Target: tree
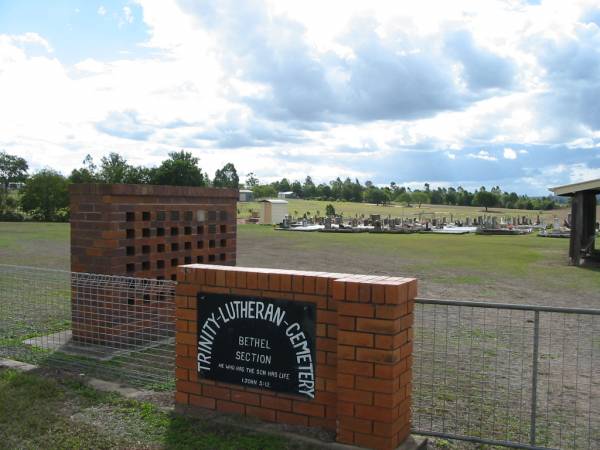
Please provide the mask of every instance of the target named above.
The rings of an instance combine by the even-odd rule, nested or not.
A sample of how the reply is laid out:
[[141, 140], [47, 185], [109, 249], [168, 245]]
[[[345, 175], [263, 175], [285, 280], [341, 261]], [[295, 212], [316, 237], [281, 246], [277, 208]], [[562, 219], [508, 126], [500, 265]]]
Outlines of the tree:
[[97, 183], [101, 181], [97, 172], [97, 166], [94, 164], [92, 156], [88, 154], [83, 161], [84, 166], [79, 169], [73, 169], [69, 177], [69, 181], [72, 183]]
[[304, 184], [302, 188], [302, 192], [303, 198], [314, 198], [316, 195], [316, 187], [310, 176], [307, 176], [305, 180]]
[[23, 210], [32, 214], [36, 219], [44, 221], [51, 221], [62, 218], [59, 215], [61, 209], [68, 207], [69, 200], [68, 187], [69, 183], [67, 179], [59, 173], [48, 169], [44, 169], [29, 178], [26, 183], [21, 198], [21, 206]]
[[478, 206], [484, 206], [487, 213], [488, 207], [492, 207], [496, 205], [498, 200], [496, 195], [492, 192], [489, 192], [484, 190], [480, 190], [476, 192], [473, 198], [473, 203]]
[[258, 178], [256, 178], [254, 173], [253, 172], [249, 172], [251, 173], [248, 173], [245, 183], [246, 188], [247, 188], [251, 189], [259, 184], [259, 182]]
[[295, 195], [298, 198], [302, 198], [303, 194], [302, 190], [302, 186], [300, 182], [296, 180], [296, 181], [293, 182], [291, 186], [291, 190]]
[[169, 158], [163, 161], [160, 166], [152, 171], [151, 183], [161, 185], [196, 186], [205, 186], [207, 181], [205, 174], [203, 174], [201, 169], [198, 165], [199, 160], [190, 153], [183, 151], [169, 153]]
[[423, 203], [427, 202], [429, 198], [427, 194], [424, 192], [420, 191], [416, 191], [412, 193], [412, 201], [416, 203], [418, 203], [418, 207], [420, 208], [422, 203]]
[[126, 162], [128, 161], [116, 152], [112, 152], [107, 156], [102, 157], [100, 166], [99, 177], [103, 182], [111, 184], [124, 183], [128, 173], [132, 167]]
[[374, 203], [377, 205], [381, 204], [385, 204], [389, 199], [385, 191], [374, 186], [366, 188], [363, 194], [365, 201], [369, 203]]
[[336, 212], [334, 207], [332, 204], [328, 204], [327, 206], [326, 204], [326, 208], [325, 212], [326, 216], [335, 216]]
[[227, 163], [222, 169], [219, 169], [215, 172], [215, 176], [213, 180], [213, 187], [225, 187], [237, 189], [239, 188], [239, 177], [236, 170], [235, 166], [231, 163]]
[[412, 200], [410, 193], [409, 193], [405, 191], [396, 196], [396, 201], [406, 203], [406, 206], [410, 207], [410, 204]]
[[3, 184], [4, 190], [8, 190], [8, 186], [10, 182], [21, 182], [25, 181], [27, 177], [28, 165], [24, 158], [9, 154], [3, 151], [0, 154], [0, 180]]
[[277, 197], [277, 192], [273, 186], [269, 185], [257, 185], [252, 188], [252, 189], [255, 199], [264, 198], [270, 198]]

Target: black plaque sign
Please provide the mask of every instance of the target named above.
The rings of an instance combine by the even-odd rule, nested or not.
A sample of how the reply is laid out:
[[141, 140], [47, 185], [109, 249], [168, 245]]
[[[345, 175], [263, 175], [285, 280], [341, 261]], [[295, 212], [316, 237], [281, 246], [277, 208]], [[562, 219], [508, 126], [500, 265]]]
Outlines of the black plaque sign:
[[313, 303], [217, 294], [200, 294], [198, 296], [198, 372], [201, 377], [251, 387], [296, 394], [310, 398], [315, 397], [315, 335], [316, 309]]

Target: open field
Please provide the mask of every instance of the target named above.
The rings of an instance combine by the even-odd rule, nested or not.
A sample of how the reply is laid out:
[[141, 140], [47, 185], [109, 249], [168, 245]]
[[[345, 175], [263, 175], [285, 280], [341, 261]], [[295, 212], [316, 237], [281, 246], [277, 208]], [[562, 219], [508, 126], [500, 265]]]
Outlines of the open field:
[[[486, 213], [484, 208], [480, 207], [422, 204], [420, 208], [417, 203], [408, 207], [403, 203], [395, 203], [385, 206], [378, 206], [373, 204], [348, 202], [288, 199], [289, 204], [288, 209], [289, 213], [296, 217], [310, 212], [310, 216], [324, 215], [326, 206], [332, 203], [337, 213], [349, 218], [363, 215], [367, 217], [372, 214], [379, 214], [384, 217], [390, 216], [394, 217], [417, 218], [422, 217], [423, 219], [436, 217], [440, 219], [446, 217], [449, 221], [451, 216], [455, 219], [474, 218], [485, 215], [508, 216], [518, 217], [525, 216], [535, 219], [538, 215], [548, 223], [552, 223], [554, 217], [565, 218], [571, 209], [567, 207], [549, 211], [526, 210], [497, 208], [491, 208]], [[250, 211], [260, 211], [260, 202], [238, 202], [238, 217], [243, 218], [250, 217]]]
[[[437, 235], [412, 234], [408, 235], [345, 234], [286, 232], [274, 231], [271, 227], [241, 224], [238, 228], [238, 265], [341, 272], [385, 274], [417, 277], [420, 283], [419, 296], [472, 299], [552, 305], [598, 307], [600, 303], [600, 279], [597, 269], [571, 267], [567, 265], [568, 240], [541, 238], [534, 235], [517, 236]], [[0, 263], [26, 265], [69, 270], [69, 224], [18, 223], [0, 223]]]

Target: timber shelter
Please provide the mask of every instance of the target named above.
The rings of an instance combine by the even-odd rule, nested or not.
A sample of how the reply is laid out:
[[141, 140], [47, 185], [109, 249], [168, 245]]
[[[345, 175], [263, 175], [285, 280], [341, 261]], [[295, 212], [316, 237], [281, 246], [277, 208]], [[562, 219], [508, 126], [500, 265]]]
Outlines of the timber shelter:
[[569, 251], [570, 263], [577, 266], [581, 265], [582, 261], [587, 258], [596, 259], [600, 259], [600, 253], [595, 251], [595, 242], [597, 226], [596, 219], [596, 214], [597, 204], [596, 195], [600, 193], [600, 179], [592, 180], [548, 189], [558, 196], [567, 196], [572, 198], [570, 227], [571, 231]]

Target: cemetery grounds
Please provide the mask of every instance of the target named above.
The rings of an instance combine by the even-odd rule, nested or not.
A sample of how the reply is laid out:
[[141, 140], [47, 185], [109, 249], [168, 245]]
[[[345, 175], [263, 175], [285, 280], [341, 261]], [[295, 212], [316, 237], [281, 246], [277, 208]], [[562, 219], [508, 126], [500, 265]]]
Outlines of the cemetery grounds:
[[[539, 238], [535, 236], [415, 235], [332, 234], [276, 232], [270, 227], [241, 224], [238, 228], [238, 265], [338, 272], [418, 277], [420, 297], [587, 308], [596, 308], [600, 301], [600, 278], [596, 269], [567, 267], [568, 240]], [[477, 310], [466, 314], [459, 309], [441, 306], [421, 305], [416, 320], [415, 387], [415, 420], [429, 421], [432, 428], [442, 428], [449, 424], [490, 436], [499, 433], [509, 440], [524, 441], [530, 425], [526, 403], [530, 393], [530, 379], [525, 375], [529, 369], [527, 342], [531, 333], [531, 322], [524, 314]], [[544, 389], [550, 389], [553, 370], [561, 369], [560, 376], [574, 377], [575, 383], [585, 383], [587, 395], [599, 396], [597, 381], [582, 378], [576, 371], [581, 365], [591, 372], [600, 353], [597, 324], [563, 319], [563, 324], [549, 318], [541, 323], [542, 341], [540, 361], [548, 366]], [[67, 224], [0, 223], [0, 263], [69, 270], [69, 228]], [[570, 420], [583, 392], [576, 387], [572, 393], [565, 389], [557, 399], [541, 394], [546, 418], [538, 429], [538, 443], [556, 443], [556, 432], [561, 433], [560, 442], [571, 442], [582, 448], [593, 448], [600, 437], [590, 421], [586, 433], [578, 433], [577, 423], [572, 430], [554, 429], [552, 423]], [[44, 319], [45, 323], [23, 323], [22, 337], [32, 337], [48, 331], [68, 327], [70, 323]], [[542, 334], [554, 324], [574, 331], [567, 336]], [[589, 343], [589, 348], [578, 348], [576, 365], [568, 358], [575, 341]], [[464, 447], [464, 443], [452, 443], [441, 440], [436, 445]], [[596, 421], [600, 411], [584, 411]], [[68, 302], [69, 291], [56, 294]], [[578, 361], [583, 354], [591, 361]], [[168, 384], [154, 387], [169, 389]]]

